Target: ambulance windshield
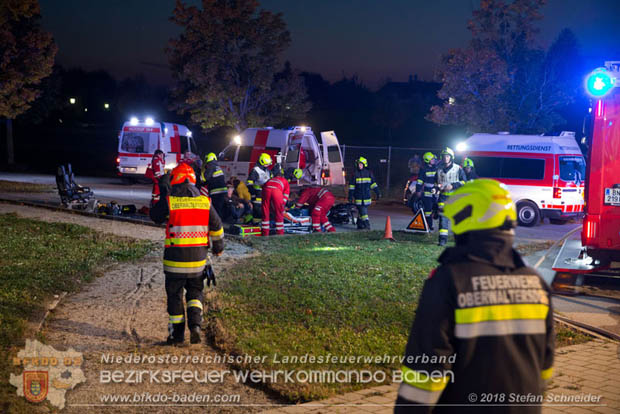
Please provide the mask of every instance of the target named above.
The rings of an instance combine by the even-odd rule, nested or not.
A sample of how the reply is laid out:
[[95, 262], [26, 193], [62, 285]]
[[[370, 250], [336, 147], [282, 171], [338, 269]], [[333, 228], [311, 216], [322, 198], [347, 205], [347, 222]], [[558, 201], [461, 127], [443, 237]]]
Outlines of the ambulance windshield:
[[125, 131], [122, 138], [121, 145], [121, 151], [132, 153], [153, 153], [157, 149], [158, 139], [158, 133]]
[[583, 182], [585, 175], [585, 162], [583, 157], [577, 156], [560, 156], [560, 177], [563, 181], [574, 182], [577, 184], [579, 184]]

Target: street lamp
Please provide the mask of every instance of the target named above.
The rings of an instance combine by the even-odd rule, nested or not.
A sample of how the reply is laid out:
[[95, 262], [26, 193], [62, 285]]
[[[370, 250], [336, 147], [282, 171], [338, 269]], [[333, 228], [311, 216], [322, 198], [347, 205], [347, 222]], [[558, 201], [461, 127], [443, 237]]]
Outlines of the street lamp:
[[76, 103], [76, 98], [72, 97], [69, 98], [69, 103], [72, 104], [72, 105]]
[[110, 107], [109, 103], [105, 102], [107, 103], [104, 103], [104, 109], [108, 110]]

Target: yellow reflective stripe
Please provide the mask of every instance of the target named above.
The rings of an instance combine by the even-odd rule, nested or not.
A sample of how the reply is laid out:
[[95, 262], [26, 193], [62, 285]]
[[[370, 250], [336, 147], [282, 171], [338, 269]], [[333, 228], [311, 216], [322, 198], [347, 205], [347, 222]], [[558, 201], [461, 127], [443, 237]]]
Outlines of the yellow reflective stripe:
[[212, 175], [212, 177], [216, 177], [220, 176], [224, 174], [222, 170], [216, 170]]
[[349, 189], [355, 189], [355, 185], [354, 184], [350, 184], [349, 187]]
[[203, 309], [203, 306], [200, 300], [196, 299], [193, 299], [187, 302], [187, 308], [193, 307], [197, 307], [198, 308]]
[[440, 235], [448, 235], [449, 233], [450, 232], [446, 229], [440, 229], [439, 232]]
[[553, 374], [553, 367], [551, 367], [549, 368], [541, 371], [541, 377], [543, 380], [547, 380], [551, 378]]
[[208, 244], [208, 237], [198, 237], [194, 238], [169, 238], [165, 240], [165, 246], [170, 247], [170, 246], [179, 245], [187, 246], [192, 245], [204, 245]]
[[549, 307], [543, 304], [508, 304], [506, 305], [497, 305], [476, 307], [460, 309], [455, 309], [455, 322], [458, 324], [474, 323], [486, 321], [508, 320], [517, 319], [545, 319], [548, 313]]
[[436, 404], [438, 401], [443, 391], [434, 391], [434, 392], [421, 389], [411, 386], [405, 383], [401, 383], [399, 387], [398, 396], [399, 396], [406, 400], [423, 404]]
[[201, 261], [187, 262], [180, 262], [176, 261], [166, 260], [163, 261], [165, 266], [181, 268], [187, 268], [200, 267], [206, 265], [206, 259]]
[[401, 369], [403, 376], [403, 382], [414, 387], [428, 391], [434, 392], [435, 391], [441, 391], [445, 389], [451, 377], [446, 376], [440, 377], [438, 378], [429, 376], [420, 371], [416, 371], [402, 365]]
[[372, 189], [376, 188], [377, 187], [379, 186], [375, 183], [372, 183], [370, 187]]
[[246, 182], [246, 183], [251, 185], [252, 184], [255, 182], [253, 180], [249, 180], [249, 178]]
[[199, 209], [206, 210], [210, 209], [210, 199], [204, 196], [194, 197], [185, 197], [169, 196], [170, 210], [187, 209]]
[[424, 184], [424, 181], [422, 179], [418, 179], [417, 182], [417, 184], [421, 184], [420, 185]]
[[371, 182], [371, 178], [367, 177], [363, 178], [356, 178], [356, 183], [364, 183], [368, 182], [369, 183]]
[[180, 315], [169, 315], [169, 323], [173, 324], [177, 324], [185, 322], [184, 321], [184, 315], [182, 314]]
[[209, 234], [210, 238], [215, 241], [215, 240], [219, 240], [222, 239], [224, 234], [223, 227], [216, 231], [210, 231]]

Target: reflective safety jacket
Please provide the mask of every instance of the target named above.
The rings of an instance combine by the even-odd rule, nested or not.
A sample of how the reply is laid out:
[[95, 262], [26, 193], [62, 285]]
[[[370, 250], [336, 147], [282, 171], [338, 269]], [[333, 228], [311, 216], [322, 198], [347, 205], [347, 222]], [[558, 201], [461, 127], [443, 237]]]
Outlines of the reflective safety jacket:
[[363, 168], [362, 170], [356, 169], [355, 173], [349, 183], [349, 191], [348, 198], [353, 201], [356, 205], [371, 205], [371, 190], [373, 190], [379, 198], [381, 194], [373, 174], [368, 168]]
[[252, 202], [261, 204], [262, 200], [261, 194], [262, 186], [271, 178], [271, 174], [270, 170], [257, 164], [256, 164], [250, 173], [247, 180], [247, 186], [249, 190], [252, 197]]
[[452, 184], [454, 190], [465, 184], [466, 178], [465, 174], [461, 166], [453, 162], [450, 167], [448, 167], [442, 163], [439, 164], [435, 177], [436, 184], [444, 186], [448, 184]]
[[324, 197], [329, 197], [333, 199], [333, 195], [327, 188], [323, 187], [310, 187], [304, 189], [301, 193], [300, 197], [296, 201], [296, 208], [302, 208], [304, 204], [308, 204], [310, 207], [314, 206]]
[[[439, 259], [440, 265], [425, 282], [406, 349], [401, 383], [395, 413], [424, 412], [454, 412], [454, 406], [440, 404], [462, 404], [457, 412], [540, 413], [541, 407], [532, 405], [532, 400], [510, 401], [510, 394], [525, 397], [542, 398], [545, 381], [551, 377], [554, 349], [553, 313], [548, 286], [536, 271], [526, 266], [517, 252], [511, 248], [514, 237], [503, 230], [470, 232], [468, 241], [458, 242], [456, 247], [446, 249]], [[400, 404], [439, 404], [436, 406], [400, 406]], [[475, 403], [489, 406], [466, 406]]]
[[204, 169], [201, 173], [201, 180], [203, 184], [207, 186], [209, 196], [213, 196], [219, 194], [227, 194], [227, 187], [223, 170], [217, 165], [216, 161], [213, 161], [206, 164]]
[[277, 191], [282, 193], [283, 201], [286, 203], [288, 200], [290, 193], [290, 187], [289, 183], [287, 179], [281, 176], [277, 176], [267, 181], [263, 187], [263, 191]]
[[416, 188], [416, 192], [421, 192], [423, 197], [433, 197], [432, 190], [435, 185], [436, 175], [437, 170], [436, 166], [431, 166], [430, 164], [426, 164], [420, 171], [418, 176]]
[[221, 221], [216, 211], [211, 208], [211, 201], [209, 197], [201, 195], [197, 188], [191, 184], [186, 183], [172, 186], [171, 194], [161, 199], [150, 211], [151, 218], [157, 223], [161, 223], [167, 220], [164, 256], [164, 270], [166, 277], [181, 278], [201, 277], [207, 262], [207, 250], [210, 245], [213, 252], [218, 255], [223, 249], [223, 229]]

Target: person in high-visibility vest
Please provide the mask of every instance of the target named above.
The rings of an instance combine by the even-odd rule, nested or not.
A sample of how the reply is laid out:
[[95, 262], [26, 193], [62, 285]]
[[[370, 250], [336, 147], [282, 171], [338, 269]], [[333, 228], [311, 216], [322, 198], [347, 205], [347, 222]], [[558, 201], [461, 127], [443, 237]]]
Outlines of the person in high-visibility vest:
[[525, 263], [513, 246], [517, 219], [515, 205], [506, 187], [495, 180], [479, 179], [465, 184], [446, 199], [443, 213], [452, 223], [457, 246], [445, 249], [439, 258], [440, 266], [431, 272], [423, 287], [398, 378], [402, 380], [396, 401], [395, 414], [408, 413], [453, 412], [455, 407], [460, 411], [475, 413], [540, 413], [542, 405], [531, 401], [542, 401], [544, 387], [552, 375], [555, 334], [550, 289], [542, 277]]
[[252, 198], [253, 210], [253, 221], [256, 223], [261, 222], [262, 212], [262, 187], [272, 176], [269, 168], [273, 163], [271, 156], [267, 153], [262, 153], [259, 157], [258, 161], [250, 173], [246, 182]]
[[377, 199], [381, 197], [381, 193], [377, 184], [373, 173], [368, 168], [368, 160], [364, 157], [360, 157], [355, 161], [356, 170], [349, 184], [348, 198], [350, 203], [354, 202], [358, 210], [357, 229], [370, 229], [370, 225], [368, 213], [368, 207], [371, 203], [371, 190], [375, 192]]
[[466, 158], [463, 160], [462, 167], [466, 177], [466, 181], [473, 181], [474, 179], [478, 179], [479, 177], [475, 169], [473, 160], [469, 158]]
[[[209, 247], [216, 256], [220, 256], [224, 248], [222, 223], [216, 211], [211, 208], [212, 204], [210, 198], [201, 194], [195, 186], [196, 178], [193, 168], [185, 163], [176, 166], [170, 174], [166, 174], [160, 181], [161, 199], [150, 211], [150, 218], [157, 223], [167, 222], [166, 227], [164, 258], [165, 285], [167, 297], [167, 308], [169, 316], [169, 334], [166, 342], [171, 345], [184, 343], [185, 322], [189, 328], [191, 343], [199, 343], [203, 311], [203, 300], [204, 272], [207, 266], [207, 254]], [[183, 293], [185, 289], [187, 317], [186, 319], [183, 303]]]
[[262, 187], [262, 218], [261, 229], [262, 236], [269, 236], [270, 232], [270, 218], [271, 212], [273, 212], [275, 221], [276, 235], [284, 235], [284, 212], [290, 193], [290, 188], [288, 180], [284, 176], [284, 172], [278, 163], [273, 169], [274, 177], [268, 180]]
[[435, 190], [439, 191], [437, 203], [439, 214], [439, 230], [438, 245], [443, 246], [447, 244], [449, 233], [450, 221], [443, 213], [445, 202], [451, 192], [457, 189], [465, 183], [466, 177], [464, 172], [460, 165], [454, 162], [455, 155], [453, 150], [448, 147], [441, 152], [441, 161], [437, 169], [435, 176]]
[[212, 199], [213, 207], [222, 219], [224, 215], [224, 209], [227, 199], [227, 187], [224, 173], [221, 167], [219, 167], [215, 153], [211, 152], [206, 155], [204, 161], [200, 176], [201, 192], [203, 195], [207, 195]]
[[162, 150], [159, 149], [155, 150], [151, 163], [147, 170], [146, 174], [147, 178], [151, 178], [153, 182], [152, 192], [152, 196], [150, 204], [151, 208], [155, 204], [160, 200], [159, 181], [165, 173], [165, 154]]
[[[430, 231], [433, 231], [433, 212], [436, 207], [436, 195], [432, 192], [435, 185], [437, 166], [437, 160], [435, 156], [432, 152], [426, 152], [423, 156], [424, 166], [420, 172], [417, 180], [416, 191], [416, 197], [421, 199], [425, 217]], [[412, 208], [413, 213], [416, 214], [417, 212]]]

